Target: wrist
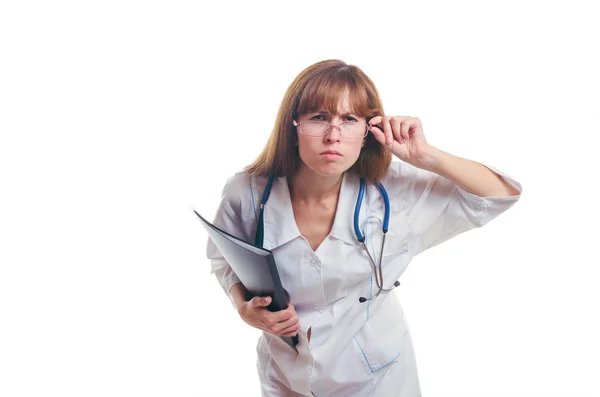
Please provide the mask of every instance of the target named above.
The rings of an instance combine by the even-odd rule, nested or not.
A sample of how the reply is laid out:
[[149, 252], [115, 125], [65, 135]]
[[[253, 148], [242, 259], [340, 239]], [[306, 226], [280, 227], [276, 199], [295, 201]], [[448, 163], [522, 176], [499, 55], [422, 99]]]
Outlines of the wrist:
[[443, 168], [444, 156], [448, 155], [447, 153], [435, 147], [430, 145], [426, 145], [419, 160], [418, 167], [435, 173], [439, 173], [440, 168]]
[[242, 310], [249, 299], [247, 298], [248, 292], [242, 283], [236, 283], [231, 287], [230, 292], [230, 298], [233, 303], [234, 307], [237, 309], [238, 313]]
[[236, 308], [239, 316], [243, 319], [247, 310], [248, 301], [243, 301], [236, 304]]

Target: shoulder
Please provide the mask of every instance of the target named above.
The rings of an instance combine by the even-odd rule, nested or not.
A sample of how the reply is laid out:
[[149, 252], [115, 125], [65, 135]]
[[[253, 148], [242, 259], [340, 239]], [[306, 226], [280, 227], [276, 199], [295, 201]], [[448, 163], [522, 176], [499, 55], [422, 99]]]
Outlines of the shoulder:
[[268, 178], [263, 175], [249, 175], [247, 171], [243, 170], [237, 172], [228, 178], [223, 189], [223, 197], [228, 196], [239, 196], [249, 192], [250, 185], [266, 185]]
[[258, 175], [250, 175], [244, 170], [237, 172], [229, 177], [226, 181], [222, 191], [221, 200], [227, 203], [236, 214], [242, 218], [249, 214], [254, 214], [256, 211], [256, 207], [259, 203], [261, 198], [257, 197], [257, 192], [262, 191], [267, 181], [266, 176]]
[[234, 174], [228, 177], [224, 185], [222, 192], [222, 199], [230, 200], [243, 195], [248, 187], [249, 175], [244, 171], [239, 171]]

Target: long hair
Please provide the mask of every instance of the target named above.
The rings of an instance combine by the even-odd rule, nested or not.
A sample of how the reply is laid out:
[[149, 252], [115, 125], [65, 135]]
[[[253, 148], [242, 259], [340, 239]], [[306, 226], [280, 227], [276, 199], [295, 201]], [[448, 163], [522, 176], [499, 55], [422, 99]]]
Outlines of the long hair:
[[[339, 101], [342, 95], [348, 90], [353, 113], [365, 118], [367, 122], [374, 117], [384, 115], [382, 103], [375, 86], [369, 77], [357, 66], [347, 64], [340, 60], [326, 60], [315, 63], [303, 70], [289, 86], [281, 103], [272, 132], [264, 149], [258, 158], [245, 169], [251, 175], [294, 176], [301, 161], [294, 141], [296, 129], [291, 122], [301, 114], [316, 111], [322, 107], [332, 114], [337, 114]], [[391, 163], [392, 157], [370, 132], [357, 160], [349, 169], [371, 182], [376, 182], [382, 179]]]

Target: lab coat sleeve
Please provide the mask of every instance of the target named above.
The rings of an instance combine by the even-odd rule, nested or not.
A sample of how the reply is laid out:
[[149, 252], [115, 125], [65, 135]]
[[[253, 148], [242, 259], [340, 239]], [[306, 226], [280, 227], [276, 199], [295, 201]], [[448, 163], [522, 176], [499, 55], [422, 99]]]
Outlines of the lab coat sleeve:
[[418, 168], [404, 162], [396, 165], [395, 174], [401, 178], [401, 185], [403, 189], [401, 195], [405, 201], [406, 218], [413, 231], [417, 234], [419, 241], [416, 254], [422, 252], [469, 230], [483, 226], [510, 208], [520, 199], [522, 190], [521, 184], [507, 174], [492, 166], [480, 163], [495, 172], [519, 191], [518, 195], [506, 196], [482, 197], [467, 191], [445, 178], [432, 172]]
[[[239, 179], [237, 176], [229, 179], [224, 188], [222, 194], [222, 198], [216, 213], [213, 223], [214, 225], [243, 240], [248, 241], [247, 235], [242, 225], [240, 213], [241, 209], [240, 198], [236, 191], [236, 183]], [[215, 274], [218, 281], [227, 296], [231, 299], [230, 292], [231, 287], [240, 281], [235, 273], [212, 240], [208, 238], [206, 253], [211, 265], [211, 273]]]

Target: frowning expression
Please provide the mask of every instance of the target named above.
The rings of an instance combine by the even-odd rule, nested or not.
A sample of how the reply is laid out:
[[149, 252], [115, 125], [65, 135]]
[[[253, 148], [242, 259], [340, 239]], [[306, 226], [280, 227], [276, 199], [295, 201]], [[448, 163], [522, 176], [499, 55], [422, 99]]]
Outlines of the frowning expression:
[[365, 140], [363, 135], [354, 137], [346, 136], [336, 127], [343, 123], [354, 123], [362, 126], [366, 131], [365, 118], [353, 113], [348, 92], [340, 98], [337, 114], [333, 114], [323, 109], [299, 115], [297, 122], [308, 121], [315, 121], [328, 122], [332, 125], [324, 136], [312, 136], [306, 134], [307, 128], [296, 127], [299, 153], [302, 162], [319, 175], [339, 175], [346, 171], [357, 161]]

